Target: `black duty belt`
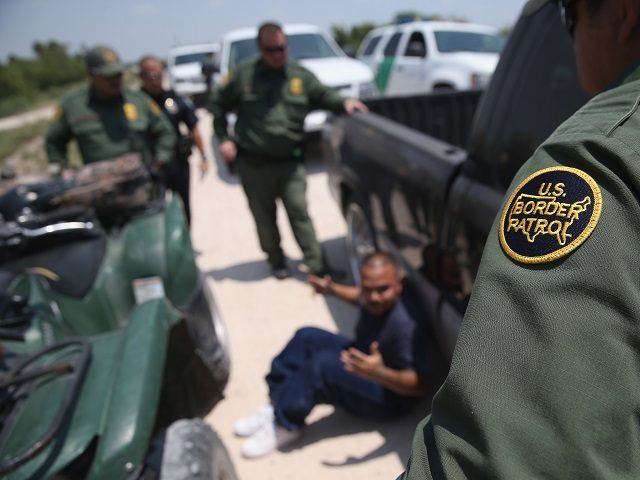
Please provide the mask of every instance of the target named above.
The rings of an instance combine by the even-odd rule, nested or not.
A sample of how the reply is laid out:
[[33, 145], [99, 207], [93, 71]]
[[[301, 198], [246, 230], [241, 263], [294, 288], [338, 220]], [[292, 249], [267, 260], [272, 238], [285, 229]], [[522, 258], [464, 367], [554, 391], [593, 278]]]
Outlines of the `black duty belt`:
[[262, 162], [281, 162], [294, 160], [297, 161], [303, 161], [303, 151], [301, 147], [296, 147], [290, 155], [282, 156], [276, 156], [263, 153], [256, 153], [240, 147], [238, 147], [238, 156], [242, 156], [249, 159], [253, 161]]

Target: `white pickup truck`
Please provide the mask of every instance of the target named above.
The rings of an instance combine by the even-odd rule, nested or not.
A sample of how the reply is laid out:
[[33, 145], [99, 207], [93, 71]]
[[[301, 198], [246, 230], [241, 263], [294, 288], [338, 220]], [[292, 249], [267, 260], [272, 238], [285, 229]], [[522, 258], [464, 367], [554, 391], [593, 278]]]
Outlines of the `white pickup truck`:
[[[319, 27], [305, 24], [289, 24], [282, 27], [287, 37], [289, 57], [298, 61], [313, 73], [324, 84], [338, 91], [346, 97], [357, 98], [366, 98], [376, 95], [373, 73], [363, 62], [348, 57], [327, 33]], [[256, 39], [257, 28], [247, 28], [228, 32], [220, 39], [220, 51], [218, 57], [217, 73], [214, 77], [214, 83], [219, 84], [223, 78], [239, 64], [258, 55]], [[326, 112], [315, 111], [306, 116], [304, 130], [308, 133], [320, 132], [327, 118]]]
[[367, 64], [375, 73], [376, 84], [381, 94], [388, 96], [408, 95], [428, 93], [435, 91], [480, 89], [486, 87], [497, 64], [505, 40], [494, 27], [458, 22], [419, 21], [376, 28], [368, 33], [358, 49], [357, 58]]
[[167, 69], [169, 76], [169, 81], [171, 86], [178, 94], [192, 97], [205, 95], [207, 87], [206, 84], [206, 79], [202, 71], [202, 66], [203, 62], [212, 62], [219, 49], [219, 45], [214, 43], [198, 44], [180, 46], [170, 49], [167, 60]]

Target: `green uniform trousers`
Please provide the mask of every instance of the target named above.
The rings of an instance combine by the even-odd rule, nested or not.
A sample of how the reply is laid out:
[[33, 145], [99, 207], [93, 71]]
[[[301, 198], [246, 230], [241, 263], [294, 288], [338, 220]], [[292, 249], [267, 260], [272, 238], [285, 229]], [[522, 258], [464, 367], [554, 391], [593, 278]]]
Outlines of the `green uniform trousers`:
[[285, 160], [256, 157], [243, 151], [238, 157], [237, 168], [245, 194], [255, 221], [261, 249], [266, 253], [272, 266], [279, 267], [284, 265], [285, 257], [280, 245], [281, 240], [276, 221], [276, 200], [280, 198], [284, 206], [295, 238], [302, 251], [305, 263], [312, 272], [318, 273], [323, 270], [323, 258], [313, 225], [307, 209], [306, 194], [306, 174], [304, 166], [299, 159]]

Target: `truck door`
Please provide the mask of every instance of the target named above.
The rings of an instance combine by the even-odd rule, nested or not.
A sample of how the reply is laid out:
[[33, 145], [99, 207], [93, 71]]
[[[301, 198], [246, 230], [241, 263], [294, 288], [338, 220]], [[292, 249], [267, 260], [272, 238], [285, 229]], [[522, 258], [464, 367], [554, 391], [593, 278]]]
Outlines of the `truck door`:
[[540, 9], [523, 15], [514, 30], [489, 87], [476, 113], [468, 149], [468, 159], [449, 192], [439, 249], [440, 265], [440, 276], [443, 287], [443, 297], [438, 320], [445, 330], [459, 325], [467, 305], [486, 241], [503, 201], [504, 194], [518, 170], [555, 128], [585, 103], [587, 98], [579, 86], [570, 38], [562, 27], [555, 5], [548, 3]]
[[392, 79], [392, 90], [400, 95], [408, 95], [420, 93], [425, 91], [425, 65], [428, 53], [425, 38], [420, 30], [404, 32], [402, 40], [399, 46], [401, 55], [397, 56], [394, 72]]
[[375, 76], [375, 81], [379, 91], [384, 95], [392, 95], [396, 94], [393, 85], [392, 77], [394, 76], [395, 64], [396, 58], [398, 54], [398, 49], [402, 34], [401, 32], [395, 32], [390, 38], [383, 50], [383, 58], [381, 63], [379, 66]]

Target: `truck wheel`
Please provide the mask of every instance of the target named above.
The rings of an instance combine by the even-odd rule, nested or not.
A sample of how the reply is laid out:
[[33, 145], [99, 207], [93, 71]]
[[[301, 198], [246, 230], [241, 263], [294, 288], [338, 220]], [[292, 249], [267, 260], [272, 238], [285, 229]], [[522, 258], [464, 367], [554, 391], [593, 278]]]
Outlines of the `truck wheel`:
[[364, 257], [376, 249], [375, 239], [371, 223], [363, 208], [359, 203], [351, 202], [348, 206], [346, 212], [347, 231], [346, 240], [346, 245], [350, 270], [354, 284], [359, 285], [361, 280], [360, 275], [360, 265]]
[[183, 419], [175, 422], [166, 430], [162, 446], [162, 456], [159, 473], [159, 480], [237, 480], [237, 476], [229, 454], [220, 437], [206, 424], [200, 419]]
[[455, 87], [453, 85], [449, 84], [437, 84], [433, 86], [433, 92], [436, 93], [448, 93], [453, 92], [455, 91]]

